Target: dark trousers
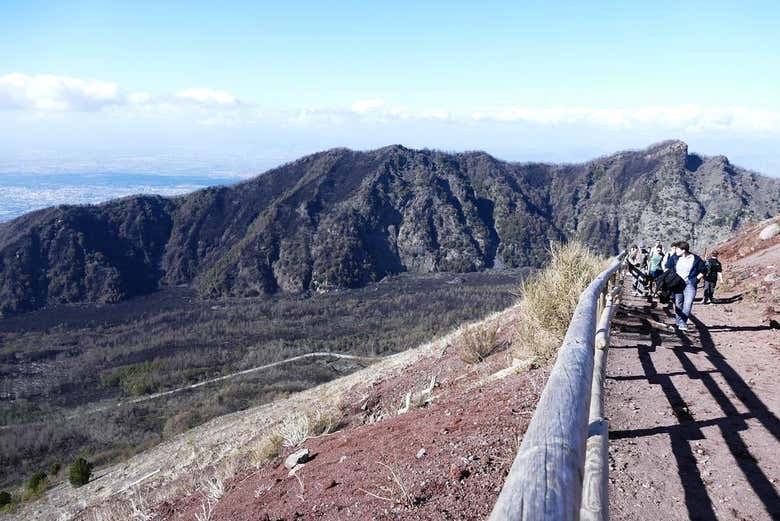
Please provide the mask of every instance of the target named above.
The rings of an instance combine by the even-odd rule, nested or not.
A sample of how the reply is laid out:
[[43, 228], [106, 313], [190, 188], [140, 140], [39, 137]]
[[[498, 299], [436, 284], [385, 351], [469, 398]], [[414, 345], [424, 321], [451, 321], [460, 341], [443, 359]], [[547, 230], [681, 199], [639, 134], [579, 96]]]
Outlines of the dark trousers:
[[704, 284], [704, 293], [703, 298], [704, 302], [714, 301], [714, 293], [716, 285], [716, 281], [709, 281], [705, 280], [703, 284]]
[[647, 275], [641, 270], [635, 266], [629, 263], [629, 271], [632, 276], [633, 280], [632, 287], [633, 292], [637, 293], [640, 295], [644, 295], [646, 290], [646, 283]]

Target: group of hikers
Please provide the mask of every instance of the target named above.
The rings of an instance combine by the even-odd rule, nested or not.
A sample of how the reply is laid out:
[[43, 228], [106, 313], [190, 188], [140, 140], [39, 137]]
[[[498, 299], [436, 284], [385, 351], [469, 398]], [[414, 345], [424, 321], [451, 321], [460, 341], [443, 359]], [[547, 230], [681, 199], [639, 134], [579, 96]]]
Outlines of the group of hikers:
[[715, 303], [714, 292], [722, 266], [718, 259], [718, 251], [713, 251], [706, 260], [691, 252], [689, 242], [681, 241], [672, 243], [669, 250], [665, 250], [659, 240], [650, 250], [644, 243], [630, 247], [627, 258], [628, 267], [633, 279], [633, 295], [659, 299], [661, 303], [673, 305], [677, 330], [687, 331], [690, 317], [699, 282], [703, 282], [703, 304]]

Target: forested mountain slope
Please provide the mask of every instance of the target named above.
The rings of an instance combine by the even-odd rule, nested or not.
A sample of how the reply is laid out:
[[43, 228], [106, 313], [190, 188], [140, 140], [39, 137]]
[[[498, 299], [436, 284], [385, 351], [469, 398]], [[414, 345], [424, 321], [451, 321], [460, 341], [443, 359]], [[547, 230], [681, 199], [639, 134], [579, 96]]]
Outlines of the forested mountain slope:
[[579, 237], [602, 253], [613, 253], [635, 238], [671, 240], [684, 237], [700, 247], [723, 240], [744, 221], [767, 218], [780, 212], [780, 181], [735, 167], [723, 156], [705, 157], [689, 153], [686, 143], [671, 140], [639, 151], [622, 152], [581, 164], [563, 165], [503, 162], [483, 152], [448, 153], [391, 146], [368, 152], [335, 149], [310, 155], [237, 185], [205, 189], [179, 198], [140, 196], [111, 201], [98, 206], [62, 206], [34, 212], [0, 226], [0, 314], [71, 302], [113, 302], [172, 284], [194, 284], [203, 296], [250, 296], [281, 291], [293, 292], [357, 286], [400, 272], [472, 271], [492, 267], [540, 266], [546, 259], [549, 242]]

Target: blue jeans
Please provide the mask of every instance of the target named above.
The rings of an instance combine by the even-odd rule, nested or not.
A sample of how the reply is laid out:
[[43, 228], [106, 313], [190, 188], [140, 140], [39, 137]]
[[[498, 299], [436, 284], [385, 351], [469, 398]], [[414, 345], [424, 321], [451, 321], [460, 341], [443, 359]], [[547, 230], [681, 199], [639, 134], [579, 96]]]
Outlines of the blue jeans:
[[674, 294], [674, 306], [676, 322], [678, 326], [683, 326], [687, 324], [692, 309], [693, 303], [696, 293], [696, 283], [692, 283], [691, 281], [687, 281], [683, 292]]

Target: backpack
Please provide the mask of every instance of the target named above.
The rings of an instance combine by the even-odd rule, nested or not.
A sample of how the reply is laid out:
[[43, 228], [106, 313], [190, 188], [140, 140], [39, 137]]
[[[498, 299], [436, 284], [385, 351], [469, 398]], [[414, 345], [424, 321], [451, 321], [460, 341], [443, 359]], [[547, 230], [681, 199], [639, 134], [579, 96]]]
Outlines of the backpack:
[[655, 279], [658, 290], [659, 300], [663, 303], [669, 302], [670, 298], [673, 293], [677, 293], [683, 290], [686, 285], [686, 281], [676, 273], [675, 269], [668, 269]]

